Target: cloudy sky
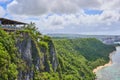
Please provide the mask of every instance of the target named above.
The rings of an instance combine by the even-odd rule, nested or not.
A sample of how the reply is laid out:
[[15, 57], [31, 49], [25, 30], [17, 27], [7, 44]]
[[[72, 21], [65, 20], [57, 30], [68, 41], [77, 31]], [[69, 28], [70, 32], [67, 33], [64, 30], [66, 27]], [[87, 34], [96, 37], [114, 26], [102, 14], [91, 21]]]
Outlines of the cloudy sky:
[[35, 22], [36, 24], [36, 25], [42, 33], [65, 33], [84, 34], [115, 34], [119, 35], [120, 33], [120, 0], [0, 0], [0, 17], [9, 18], [9, 19], [18, 20], [24, 22]]

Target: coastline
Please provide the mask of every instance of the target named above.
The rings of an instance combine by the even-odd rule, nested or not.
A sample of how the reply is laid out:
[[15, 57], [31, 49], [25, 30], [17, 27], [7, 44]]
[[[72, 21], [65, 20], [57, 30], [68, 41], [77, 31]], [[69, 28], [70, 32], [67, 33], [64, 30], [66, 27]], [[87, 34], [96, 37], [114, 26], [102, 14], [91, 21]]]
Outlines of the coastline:
[[112, 63], [112, 55], [115, 54], [115, 51], [111, 52], [109, 55], [110, 61], [104, 65], [100, 66], [96, 67], [98, 68], [93, 69], [93, 73], [95, 73], [101, 69], [105, 67], [110, 66]]

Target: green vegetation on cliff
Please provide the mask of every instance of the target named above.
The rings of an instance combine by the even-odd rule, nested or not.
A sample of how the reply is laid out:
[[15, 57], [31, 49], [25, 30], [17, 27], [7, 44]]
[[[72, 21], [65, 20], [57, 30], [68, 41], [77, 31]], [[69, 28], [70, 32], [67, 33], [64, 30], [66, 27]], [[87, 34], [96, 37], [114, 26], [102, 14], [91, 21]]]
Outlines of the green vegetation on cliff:
[[34, 25], [35, 24], [31, 24], [23, 28], [23, 30], [18, 31], [9, 33], [2, 30], [0, 30], [0, 80], [48, 80], [94, 80], [95, 78], [95, 74], [91, 71], [95, 68], [100, 65], [107, 63], [109, 60], [108, 55], [109, 57], [109, 53], [115, 50], [114, 46], [106, 45], [99, 41], [99, 40], [91, 38], [87, 39], [53, 39], [53, 41], [50, 37], [43, 35], [39, 32], [37, 30]]
[[17, 68], [17, 64], [19, 64], [19, 59], [17, 59], [18, 55], [17, 50], [15, 46], [14, 39], [13, 41], [12, 36], [9, 35], [5, 32], [1, 30], [0, 31], [0, 80], [9, 80], [7, 79], [12, 80], [13, 80], [17, 78], [18, 73]]
[[0, 30], [0, 80], [34, 80], [57, 80], [55, 79], [59, 80], [59, 77], [57, 71], [55, 74], [55, 72], [57, 68], [57, 59], [56, 54], [54, 51], [54, 46], [50, 37], [42, 35], [40, 34], [42, 33], [38, 32], [34, 25], [35, 24], [31, 24], [23, 28], [23, 30], [18, 31], [9, 33], [2, 30]]
[[106, 45], [99, 41], [99, 40], [92, 38], [88, 38], [84, 39], [54, 39], [54, 42], [55, 46], [59, 61], [59, 65], [62, 78], [62, 79], [67, 80], [94, 80], [95, 76], [92, 72], [93, 69], [100, 65], [102, 65], [108, 62], [109, 61], [109, 57], [108, 57], [110, 52], [111, 52], [116, 49], [115, 48], [114, 46]]

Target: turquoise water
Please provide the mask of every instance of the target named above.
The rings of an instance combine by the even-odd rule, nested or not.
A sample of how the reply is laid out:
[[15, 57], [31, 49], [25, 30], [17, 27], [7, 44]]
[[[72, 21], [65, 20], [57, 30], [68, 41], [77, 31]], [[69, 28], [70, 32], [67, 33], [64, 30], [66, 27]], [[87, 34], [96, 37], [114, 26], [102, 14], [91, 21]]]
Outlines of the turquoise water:
[[117, 50], [116, 50], [115, 54], [112, 55], [112, 62], [113, 62], [111, 66], [109, 66], [105, 67], [98, 71], [97, 70], [96, 77], [97, 75], [97, 80], [120, 80], [120, 47], [116, 47]]

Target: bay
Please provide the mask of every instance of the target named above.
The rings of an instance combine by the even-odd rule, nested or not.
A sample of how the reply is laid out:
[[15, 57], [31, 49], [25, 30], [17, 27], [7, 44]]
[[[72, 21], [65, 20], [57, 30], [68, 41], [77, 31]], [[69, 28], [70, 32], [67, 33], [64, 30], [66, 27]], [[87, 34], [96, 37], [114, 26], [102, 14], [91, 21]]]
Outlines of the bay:
[[113, 54], [111, 58], [112, 60], [112, 64], [109, 66], [103, 68], [97, 71], [96, 74], [97, 79], [95, 80], [120, 80], [120, 47], [116, 47], [116, 51], [115, 54]]

